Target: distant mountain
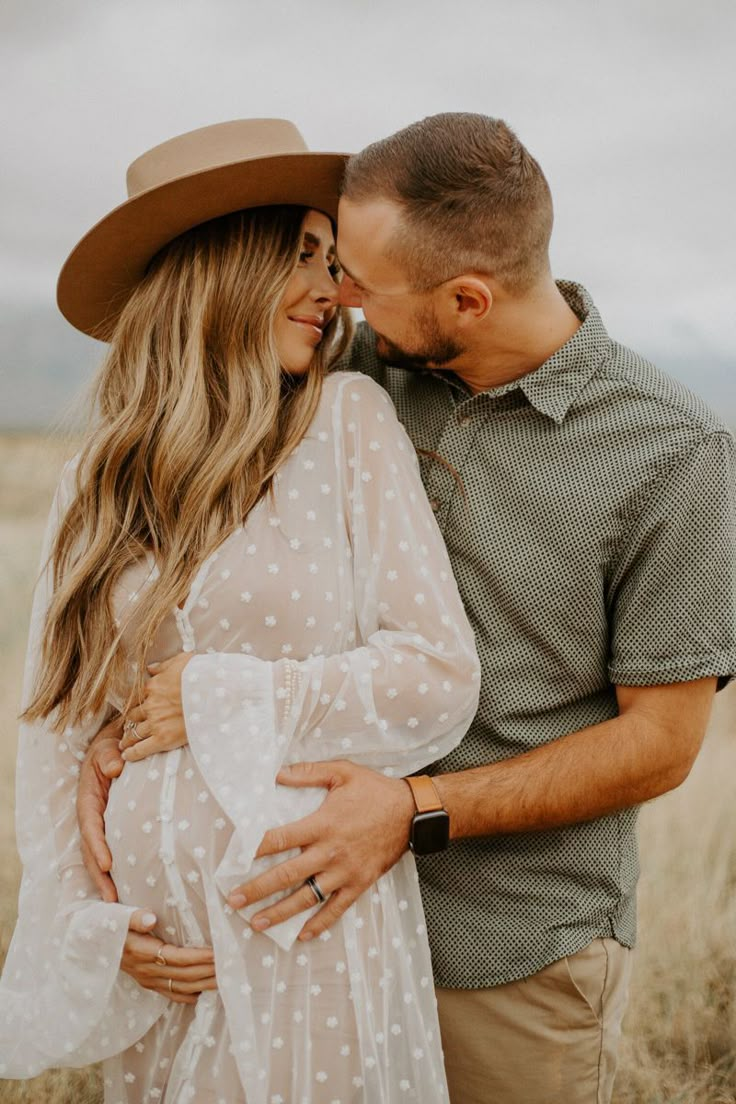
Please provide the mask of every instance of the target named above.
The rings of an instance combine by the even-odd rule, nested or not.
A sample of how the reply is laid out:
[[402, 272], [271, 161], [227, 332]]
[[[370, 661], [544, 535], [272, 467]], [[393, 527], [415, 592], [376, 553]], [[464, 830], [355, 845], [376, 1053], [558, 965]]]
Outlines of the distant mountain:
[[[61, 316], [53, 306], [33, 305], [18, 307], [0, 303], [0, 430], [46, 429], [60, 420], [73, 417], [74, 410], [80, 411], [80, 397], [91, 379], [104, 354], [105, 346], [75, 331]], [[679, 379], [708, 402], [730, 426], [736, 428], [736, 366], [709, 353], [701, 362], [693, 357], [653, 356], [660, 368]]]

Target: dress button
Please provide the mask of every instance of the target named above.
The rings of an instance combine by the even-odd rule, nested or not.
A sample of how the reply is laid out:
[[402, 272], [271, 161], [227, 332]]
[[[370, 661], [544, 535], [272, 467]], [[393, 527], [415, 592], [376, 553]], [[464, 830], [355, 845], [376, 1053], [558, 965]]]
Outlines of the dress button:
[[458, 424], [462, 426], [469, 424], [471, 420], [471, 416], [468, 414], [458, 414], [457, 419]]
[[433, 511], [436, 512], [439, 508], [439, 501], [435, 499], [431, 499], [430, 501], [430, 505]]

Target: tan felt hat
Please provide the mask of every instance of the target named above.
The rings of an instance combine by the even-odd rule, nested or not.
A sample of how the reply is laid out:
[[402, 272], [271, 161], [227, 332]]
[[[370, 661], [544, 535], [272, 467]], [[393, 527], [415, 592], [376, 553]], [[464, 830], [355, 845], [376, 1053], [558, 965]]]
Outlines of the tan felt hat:
[[253, 119], [232, 121], [201, 128], [170, 139], [143, 154], [131, 164], [126, 175], [129, 199], [98, 222], [74, 248], [61, 270], [57, 287], [57, 302], [62, 313], [76, 328], [101, 340], [109, 340], [118, 316], [133, 289], [140, 282], [152, 257], [166, 244], [188, 229], [214, 218], [245, 208], [285, 204], [303, 205], [336, 217], [339, 184], [348, 154], [310, 152], [294, 123], [279, 119]]

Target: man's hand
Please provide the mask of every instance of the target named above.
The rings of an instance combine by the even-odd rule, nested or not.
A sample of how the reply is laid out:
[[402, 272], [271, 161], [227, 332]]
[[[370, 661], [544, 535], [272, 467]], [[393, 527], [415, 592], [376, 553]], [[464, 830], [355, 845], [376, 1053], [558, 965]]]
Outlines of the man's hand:
[[303, 885], [308, 877], [314, 876], [321, 890], [329, 899], [302, 929], [299, 939], [307, 940], [319, 935], [334, 924], [357, 898], [398, 861], [406, 849], [415, 806], [409, 786], [401, 779], [392, 778], [347, 761], [296, 764], [282, 769], [276, 779], [280, 784], [298, 787], [325, 787], [329, 792], [323, 804], [315, 813], [291, 824], [266, 833], [256, 856], [274, 855], [293, 848], [301, 848], [301, 854], [280, 864], [232, 891], [229, 898], [230, 905], [237, 909], [291, 887], [295, 891], [252, 918], [251, 924], [258, 931], [294, 916], [316, 904], [311, 887]]
[[117, 892], [109, 872], [112, 866], [112, 857], [105, 839], [104, 814], [107, 803], [111, 781], [121, 773], [124, 763], [119, 750], [119, 742], [122, 732], [122, 719], [118, 717], [101, 729], [91, 743], [81, 767], [77, 795], [77, 814], [81, 835], [81, 852], [85, 866], [104, 902], [117, 902]]
[[128, 935], [124, 945], [121, 968], [142, 987], [159, 993], [177, 1003], [194, 1004], [202, 991], [217, 989], [213, 950], [207, 947], [195, 948], [168, 944], [149, 932], [158, 921], [154, 914], [144, 910], [139, 910], [131, 915]]
[[125, 728], [120, 746], [123, 759], [127, 761], [138, 761], [160, 752], [170, 751], [187, 744], [188, 740], [183, 715], [181, 684], [182, 672], [192, 657], [192, 653], [181, 653], [163, 662], [149, 665], [148, 669], [152, 676], [145, 686], [143, 700], [139, 706], [129, 711], [125, 717]]

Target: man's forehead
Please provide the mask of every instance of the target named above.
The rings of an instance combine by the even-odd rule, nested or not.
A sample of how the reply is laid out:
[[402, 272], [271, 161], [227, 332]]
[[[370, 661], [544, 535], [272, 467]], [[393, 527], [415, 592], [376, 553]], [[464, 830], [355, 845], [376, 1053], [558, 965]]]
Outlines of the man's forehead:
[[400, 207], [390, 200], [381, 198], [358, 201], [352, 201], [346, 197], [342, 197], [339, 202], [338, 217], [338, 235], [342, 223], [346, 231], [351, 234], [359, 232], [374, 239], [387, 239], [397, 230], [401, 215]]
[[400, 215], [398, 207], [386, 199], [356, 203], [342, 197], [338, 212], [337, 243], [338, 255], [347, 274], [359, 283], [368, 285], [373, 282], [395, 284], [402, 276], [394, 261], [387, 258], [387, 247], [397, 227]]

